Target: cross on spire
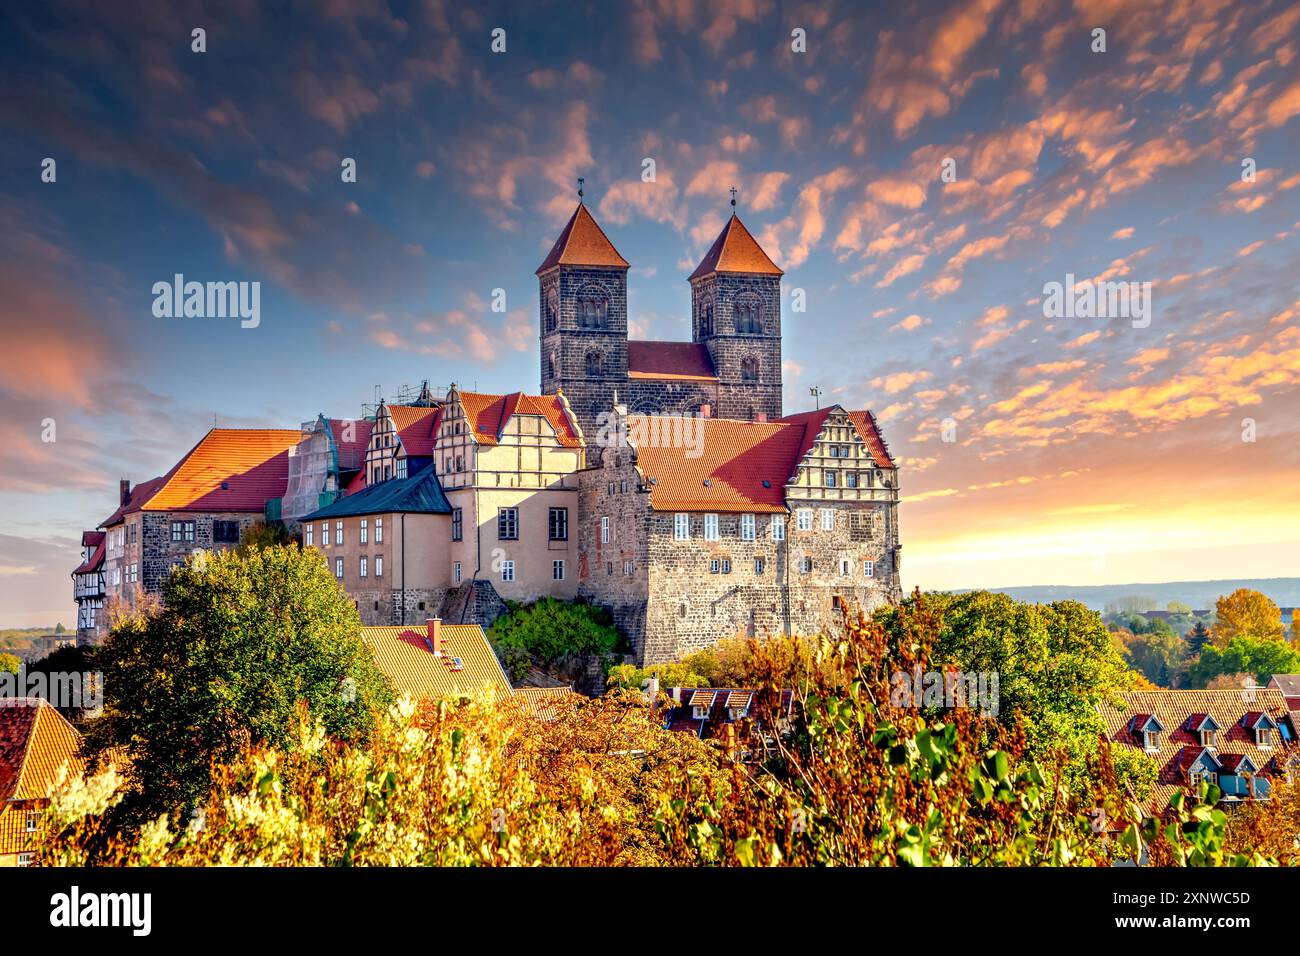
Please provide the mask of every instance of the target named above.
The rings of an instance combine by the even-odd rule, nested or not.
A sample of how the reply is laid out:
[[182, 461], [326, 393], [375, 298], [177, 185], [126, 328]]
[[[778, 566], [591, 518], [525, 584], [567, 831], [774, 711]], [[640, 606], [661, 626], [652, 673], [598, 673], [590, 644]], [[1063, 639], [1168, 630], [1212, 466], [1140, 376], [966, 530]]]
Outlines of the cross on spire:
[[737, 190], [736, 187], [732, 186], [730, 189], [731, 198], [730, 203], [734, 210], [737, 204], [736, 199]]
[[584, 195], [584, 189], [585, 177], [578, 177], [577, 181], [578, 185], [578, 196], [581, 201]]

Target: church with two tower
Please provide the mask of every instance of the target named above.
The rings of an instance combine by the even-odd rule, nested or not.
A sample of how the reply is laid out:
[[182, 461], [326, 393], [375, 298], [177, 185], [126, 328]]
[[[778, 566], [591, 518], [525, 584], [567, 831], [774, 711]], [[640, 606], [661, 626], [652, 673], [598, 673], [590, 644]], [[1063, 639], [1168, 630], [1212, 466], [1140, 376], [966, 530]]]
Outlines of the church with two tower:
[[636, 414], [703, 414], [715, 417], [760, 422], [782, 417], [781, 269], [770, 259], [734, 212], [691, 277], [691, 342], [633, 341], [628, 335], [627, 284], [629, 265], [584, 205], [580, 203], [536, 273], [540, 289], [541, 389], [546, 394], [563, 393], [588, 434], [601, 413], [609, 412], [617, 400]]

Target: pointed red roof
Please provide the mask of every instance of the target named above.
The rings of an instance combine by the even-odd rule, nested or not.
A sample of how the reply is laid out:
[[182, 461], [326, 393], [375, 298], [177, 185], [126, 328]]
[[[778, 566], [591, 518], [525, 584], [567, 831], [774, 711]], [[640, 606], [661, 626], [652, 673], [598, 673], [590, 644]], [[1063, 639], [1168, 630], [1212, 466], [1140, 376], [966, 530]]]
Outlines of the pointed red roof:
[[559, 265], [590, 266], [627, 268], [630, 264], [621, 256], [587, 209], [584, 203], [580, 203], [544, 261], [535, 272], [539, 275]]
[[783, 276], [783, 271], [773, 263], [734, 212], [697, 268], [689, 278], [688, 282], [713, 273], [739, 273]]
[[559, 444], [566, 447], [581, 447], [582, 441], [570, 417], [564, 400], [559, 395], [545, 395], [539, 396], [516, 393], [504, 395], [458, 392], [473, 439], [479, 444], [492, 445], [497, 444], [509, 420], [516, 415], [532, 415], [544, 417], [555, 431]]

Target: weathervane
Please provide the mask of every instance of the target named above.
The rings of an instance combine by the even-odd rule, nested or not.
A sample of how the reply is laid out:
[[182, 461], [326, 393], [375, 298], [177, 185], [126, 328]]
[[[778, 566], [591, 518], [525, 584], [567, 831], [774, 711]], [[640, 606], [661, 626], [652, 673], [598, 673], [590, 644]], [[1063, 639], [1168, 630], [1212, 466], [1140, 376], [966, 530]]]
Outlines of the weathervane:
[[578, 177], [578, 194], [580, 201], [584, 195], [584, 189], [585, 177]]
[[809, 390], [815, 401], [815, 408], [819, 409], [820, 406], [819, 401], [823, 390], [818, 386], [812, 386]]
[[730, 189], [731, 198], [730, 203], [734, 210], [737, 204], [736, 199], [737, 190], [736, 187], [732, 186]]

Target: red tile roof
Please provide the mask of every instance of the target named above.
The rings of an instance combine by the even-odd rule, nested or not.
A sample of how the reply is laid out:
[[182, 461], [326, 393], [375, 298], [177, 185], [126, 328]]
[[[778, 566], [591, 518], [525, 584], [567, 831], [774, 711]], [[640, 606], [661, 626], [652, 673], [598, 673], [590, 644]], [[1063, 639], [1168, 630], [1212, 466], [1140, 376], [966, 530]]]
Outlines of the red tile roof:
[[560, 265], [593, 266], [627, 268], [629, 264], [617, 251], [584, 204], [580, 202], [574, 213], [560, 234], [546, 258], [536, 271], [538, 275]]
[[662, 435], [675, 424], [669, 416], [628, 416], [629, 438], [636, 448], [638, 469], [651, 485], [651, 506], [659, 511], [786, 512], [785, 488], [800, 457], [799, 450], [804, 428], [786, 423], [760, 423], [718, 419], [693, 419], [682, 423], [685, 428], [702, 428], [702, 443], [694, 448], [691, 442], [656, 440], [654, 435]]
[[93, 547], [103, 542], [106, 538], [106, 533], [102, 531], [83, 531], [82, 542], [82, 547]]
[[432, 455], [442, 406], [427, 407], [417, 406], [387, 405], [387, 409], [408, 457], [428, 457]]
[[714, 273], [727, 273], [783, 275], [783, 271], [773, 263], [734, 212], [714, 243], [689, 279], [693, 280]]
[[717, 375], [707, 348], [703, 343], [678, 342], [628, 341], [628, 378], [671, 380], [694, 380], [717, 381]]
[[[651, 486], [651, 506], [660, 511], [786, 512], [785, 487], [819, 434], [830, 408], [796, 414], [766, 424], [722, 419], [696, 419], [682, 424], [686, 428], [702, 428], [702, 444], [672, 439], [674, 422], [670, 416], [628, 416], [629, 441], [636, 447], [638, 468]], [[847, 413], [880, 467], [894, 468], [869, 412]]]
[[97, 570], [103, 565], [106, 546], [106, 535], [102, 532], [86, 532], [83, 536], [83, 544], [88, 536], [97, 535], [98, 539], [92, 554], [75, 569], [71, 574], [87, 574]]
[[1110, 740], [1117, 744], [1143, 750], [1142, 728], [1149, 716], [1154, 716], [1163, 729], [1158, 736], [1158, 751], [1152, 755], [1160, 769], [1147, 809], [1156, 815], [1164, 811], [1170, 796], [1189, 785], [1186, 771], [1204, 750], [1199, 734], [1189, 729], [1189, 717], [1209, 715], [1219, 727], [1212, 755], [1222, 765], [1226, 759], [1233, 768], [1242, 756], [1248, 756], [1262, 775], [1274, 774], [1294, 752], [1295, 734], [1285, 743], [1275, 738], [1275, 747], [1263, 749], [1256, 744], [1251, 724], [1265, 711], [1277, 725], [1288, 721], [1288, 709], [1282, 693], [1275, 689], [1256, 688], [1248, 690], [1167, 690], [1134, 691], [1122, 694], [1123, 708], [1104, 704], [1099, 708]]
[[478, 444], [496, 445], [511, 418], [517, 415], [537, 415], [545, 418], [555, 431], [560, 444], [566, 447], [580, 447], [582, 443], [580, 433], [569, 414], [565, 400], [559, 395], [534, 396], [521, 393], [499, 395], [465, 392], [458, 392], [472, 436]]
[[0, 698], [0, 804], [12, 800], [43, 799], [63, 763], [71, 762], [75, 770], [80, 770], [81, 764], [77, 758], [81, 742], [80, 735], [64, 717], [49, 703], [39, 698]]
[[104, 528], [111, 527], [123, 521], [127, 515], [140, 511], [158, 489], [161, 488], [171, 473], [166, 474], [138, 484], [129, 491], [127, 503], [120, 505], [110, 516], [100, 523], [99, 527]]
[[888, 447], [881, 434], [874, 415], [869, 411], [849, 411], [849, 416], [860, 435], [869, 447], [870, 451], [878, 466], [885, 468], [894, 468], [895, 464], [889, 452]]
[[[336, 448], [338, 452], [340, 468], [345, 471], [363, 467], [365, 456], [375, 423], [371, 419], [349, 420], [330, 419], [329, 422]], [[344, 440], [351, 425], [351, 441]]]
[[168, 475], [164, 484], [142, 507], [150, 511], [261, 512], [269, 499], [283, 497], [287, 484], [289, 451], [302, 437], [298, 429], [236, 429], [214, 428], [188, 453]]

